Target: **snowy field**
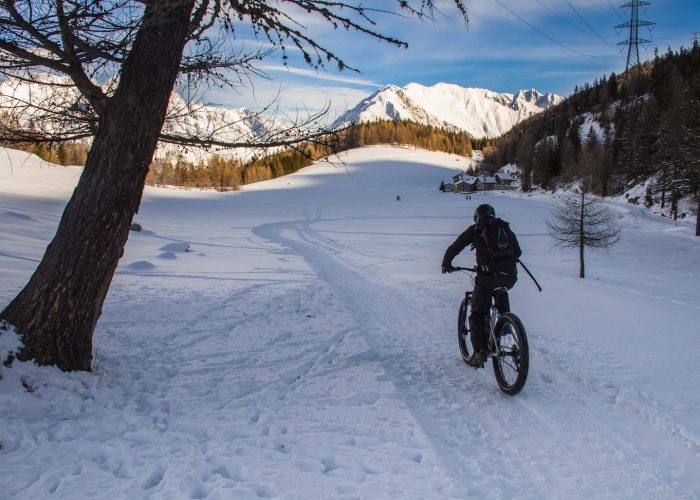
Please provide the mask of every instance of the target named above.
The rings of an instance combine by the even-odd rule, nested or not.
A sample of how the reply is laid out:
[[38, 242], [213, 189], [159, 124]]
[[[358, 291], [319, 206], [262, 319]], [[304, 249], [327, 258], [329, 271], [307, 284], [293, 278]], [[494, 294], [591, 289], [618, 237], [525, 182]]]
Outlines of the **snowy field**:
[[[307, 499], [357, 498], [378, 499], [700, 499], [700, 243], [690, 222], [675, 224], [627, 204], [611, 204], [623, 228], [621, 241], [609, 253], [588, 255], [586, 280], [578, 279], [577, 252], [553, 250], [545, 225], [553, 204], [552, 196], [497, 192], [466, 197], [439, 193], [436, 187], [467, 163], [453, 156], [404, 149], [372, 148], [346, 153], [343, 165], [316, 164], [292, 176], [250, 186], [235, 194], [147, 188], [137, 221], [144, 229], [130, 237], [96, 329], [94, 373], [67, 373], [17, 362], [0, 370], [0, 499], [237, 499], [260, 498]], [[456, 310], [470, 281], [466, 273], [440, 274], [443, 251], [470, 222], [475, 205], [490, 202], [520, 237], [524, 260], [545, 289], [540, 294], [524, 272], [510, 297], [527, 330], [531, 349], [530, 377], [522, 393], [510, 398], [498, 389], [491, 368], [476, 371], [462, 363], [456, 343]], [[28, 280], [52, 235], [80, 169], [50, 166], [22, 153], [0, 150], [0, 309], [5, 306]], [[467, 252], [456, 259], [455, 265], [472, 265], [474, 256]], [[16, 336], [0, 336], [3, 351], [16, 344]]]

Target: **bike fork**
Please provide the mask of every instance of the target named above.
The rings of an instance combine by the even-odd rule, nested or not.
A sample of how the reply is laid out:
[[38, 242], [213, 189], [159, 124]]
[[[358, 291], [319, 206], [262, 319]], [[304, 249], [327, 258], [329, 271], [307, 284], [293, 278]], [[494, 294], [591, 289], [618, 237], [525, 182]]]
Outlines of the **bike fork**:
[[495, 326], [500, 316], [496, 310], [492, 310], [492, 313], [489, 320], [489, 356], [494, 357], [499, 357], [500, 353], [498, 350], [498, 344], [495, 333]]

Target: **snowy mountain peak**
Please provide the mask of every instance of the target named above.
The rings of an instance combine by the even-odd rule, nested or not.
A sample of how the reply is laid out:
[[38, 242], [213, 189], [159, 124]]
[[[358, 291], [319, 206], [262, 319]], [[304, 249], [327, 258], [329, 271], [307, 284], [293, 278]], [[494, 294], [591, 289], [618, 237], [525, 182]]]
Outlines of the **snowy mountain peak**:
[[453, 84], [439, 83], [429, 87], [414, 82], [403, 87], [388, 85], [366, 98], [334, 122], [333, 128], [342, 128], [354, 123], [382, 120], [405, 119], [433, 126], [442, 127], [464, 131], [477, 138], [498, 136], [506, 132], [519, 122], [561, 101], [562, 97], [549, 93], [543, 94], [534, 89], [520, 91], [516, 94], [500, 93], [480, 88], [466, 88]]
[[560, 103], [564, 98], [552, 93], [541, 93], [535, 89], [531, 89], [529, 90], [521, 90], [514, 96], [512, 101], [514, 109], [520, 109], [524, 106], [537, 107], [535, 108], [546, 109], [551, 106]]
[[[251, 142], [270, 133], [269, 124], [264, 117], [246, 108], [232, 109], [188, 102], [183, 96], [173, 90], [163, 131], [169, 135], [198, 138], [204, 141], [215, 138], [219, 141], [238, 142]], [[72, 86], [69, 78], [47, 74], [35, 75], [36, 82], [30, 82], [7, 76], [0, 84], [0, 107], [7, 109], [16, 108], [15, 113], [20, 124], [27, 127], [34, 126], [51, 134], [65, 126], [63, 115], [69, 110], [75, 107], [80, 101], [79, 92]], [[185, 150], [178, 146], [161, 143], [156, 154], [159, 158], [170, 152], [195, 162], [215, 154], [218, 150], [192, 147]], [[232, 153], [242, 157], [249, 155], [252, 150], [241, 148]], [[108, 83], [103, 86], [107, 93]]]

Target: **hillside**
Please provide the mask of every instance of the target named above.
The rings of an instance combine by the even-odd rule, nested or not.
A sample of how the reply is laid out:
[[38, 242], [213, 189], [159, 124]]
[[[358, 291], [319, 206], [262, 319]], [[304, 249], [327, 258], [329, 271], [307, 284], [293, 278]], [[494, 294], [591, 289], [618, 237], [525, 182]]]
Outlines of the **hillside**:
[[518, 164], [522, 168], [524, 190], [535, 188], [554, 189], [585, 178], [588, 189], [602, 195], [625, 195], [634, 203], [642, 203], [667, 217], [681, 218], [696, 214], [700, 203], [700, 143], [697, 139], [700, 134], [700, 48], [697, 44], [692, 48], [668, 53], [620, 75], [613, 74], [581, 87], [576, 93], [557, 105], [517, 125], [503, 136], [492, 141], [486, 147], [486, 160], [493, 169], [509, 163]]

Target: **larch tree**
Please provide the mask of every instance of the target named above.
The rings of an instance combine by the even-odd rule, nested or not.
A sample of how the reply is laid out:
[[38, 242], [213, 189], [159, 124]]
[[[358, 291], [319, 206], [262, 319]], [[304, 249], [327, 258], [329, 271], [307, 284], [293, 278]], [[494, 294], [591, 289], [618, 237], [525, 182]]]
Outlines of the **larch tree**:
[[[341, 57], [317, 42], [304, 23], [317, 19], [336, 29], [347, 30], [401, 47], [406, 44], [379, 31], [375, 19], [382, 11], [360, 1], [289, 0], [1, 0], [0, 5], [0, 74], [73, 92], [52, 94], [70, 97], [37, 102], [29, 99], [21, 104], [17, 115], [45, 118], [34, 130], [0, 127], [0, 141], [61, 141], [89, 138], [92, 142], [84, 170], [61, 218], [57, 231], [29, 282], [0, 314], [0, 320], [14, 327], [23, 341], [19, 357], [66, 370], [91, 370], [93, 332], [126, 241], [133, 216], [138, 211], [144, 184], [158, 142], [188, 145], [234, 147], [293, 145], [323, 131], [293, 125], [283, 132], [260, 138], [245, 137], [241, 142], [221, 139], [215, 135], [192, 138], [162, 131], [176, 81], [223, 85], [244, 82], [270, 50], [262, 49], [249, 53], [230, 53], [229, 41], [255, 34], [260, 41], [281, 51], [286, 61], [288, 47], [300, 53], [306, 63], [316, 69], [332, 62], [342, 69], [347, 66]], [[433, 15], [432, 0], [398, 0], [382, 4], [421, 18]], [[452, 1], [466, 21], [466, 10], [461, 0]], [[315, 125], [320, 117], [310, 117], [306, 125]]]
[[563, 196], [555, 206], [552, 218], [547, 221], [547, 226], [556, 246], [563, 248], [579, 248], [579, 278], [585, 278], [585, 266], [584, 251], [586, 247], [597, 250], [606, 250], [610, 248], [619, 240], [620, 230], [615, 221], [613, 213], [604, 205], [600, 199], [587, 193], [583, 186], [578, 193], [569, 193]]

